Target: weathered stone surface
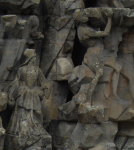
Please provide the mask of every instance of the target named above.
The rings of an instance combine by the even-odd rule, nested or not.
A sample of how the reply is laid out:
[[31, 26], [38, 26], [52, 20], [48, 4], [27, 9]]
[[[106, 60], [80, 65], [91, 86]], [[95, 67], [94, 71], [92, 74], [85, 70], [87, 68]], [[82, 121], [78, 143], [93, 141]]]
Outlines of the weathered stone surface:
[[59, 17], [55, 16], [57, 17], [52, 16], [50, 19], [50, 25], [57, 30], [60, 30], [61, 29], [68, 24], [68, 23], [71, 19], [71, 17], [69, 16]]
[[78, 111], [78, 116], [79, 122], [87, 124], [94, 123], [102, 123], [109, 120], [107, 119], [109, 118], [104, 117], [106, 116], [106, 114], [104, 114], [108, 112], [108, 108], [106, 111], [103, 107], [102, 109], [100, 106], [93, 107], [95, 106], [91, 106], [91, 104], [85, 103], [84, 104], [80, 104]]
[[87, 150], [116, 150], [116, 145], [113, 143], [101, 143], [99, 144], [93, 148]]
[[117, 128], [117, 123], [111, 122], [105, 122], [107, 123], [99, 124], [85, 124], [77, 123], [77, 124], [69, 140], [65, 144], [68, 149], [72, 147], [74, 147], [74, 149], [80, 148], [81, 149], [89, 149], [93, 147], [94, 147], [95, 150], [100, 150], [96, 148], [100, 147], [102, 150], [103, 150], [103, 148], [108, 146], [109, 144], [109, 149], [107, 150], [110, 150], [111, 146], [113, 148], [115, 148], [115, 143], [114, 145], [113, 141], [118, 129]]
[[118, 46], [119, 44], [122, 40], [122, 36], [126, 31], [127, 33], [127, 28], [123, 28], [116, 27], [112, 28], [110, 33], [104, 40], [104, 48], [108, 50], [110, 53], [110, 51], [117, 52], [118, 50]]
[[122, 149], [127, 141], [129, 139], [127, 137], [121, 136], [116, 136], [115, 139], [115, 144], [118, 150], [122, 150]]
[[97, 2], [97, 6], [100, 7], [109, 7], [108, 4], [107, 0], [98, 0]]
[[72, 121], [78, 121], [78, 109], [79, 105], [77, 106], [76, 104], [76, 106], [69, 114], [65, 114], [64, 112], [59, 110], [58, 116], [59, 120]]
[[124, 7], [121, 1], [115, 0], [109, 2], [110, 6], [113, 6], [119, 8], [124, 8]]
[[0, 112], [6, 109], [7, 105], [8, 98], [7, 93], [3, 92], [0, 92]]
[[67, 58], [58, 58], [57, 61], [57, 80], [60, 81], [64, 80], [68, 80], [68, 79], [70, 76], [72, 72], [73, 68], [72, 63], [71, 65], [70, 60], [69, 62]]
[[[35, 40], [39, 40], [43, 38], [43, 36], [40, 31], [39, 33], [37, 30], [39, 26], [39, 21], [38, 17], [33, 15], [34, 16], [24, 17], [22, 20], [22, 17], [18, 17], [17, 15], [4, 15], [0, 17], [3, 24], [3, 33], [2, 38], [4, 38], [1, 46], [1, 54], [2, 60], [1, 58], [0, 73], [0, 80], [2, 81], [9, 80], [13, 80], [15, 76], [17, 70], [20, 64], [21, 59], [23, 55], [24, 50], [26, 45], [30, 46], [35, 44], [30, 43], [32, 37]], [[37, 60], [37, 64], [39, 64], [39, 60], [40, 58], [38, 56]], [[40, 51], [39, 49], [37, 53], [40, 55]], [[42, 48], [37, 45], [40, 50]], [[36, 41], [35, 42], [36, 44]]]
[[77, 121], [78, 119], [78, 109], [80, 104], [86, 102], [87, 98], [87, 90], [89, 86], [89, 84], [84, 84], [82, 85], [81, 86], [81, 87], [78, 93], [72, 97], [72, 100], [67, 103], [64, 104], [59, 107], [59, 119], [62, 120], [73, 121]]
[[[77, 123], [77, 125], [74, 130], [70, 138], [74, 143], [75, 146], [77, 146], [77, 148], [90, 148], [94, 146], [100, 142], [101, 140], [101, 136], [102, 138], [103, 132], [101, 126], [100, 126], [96, 124], [85, 124]], [[67, 143], [69, 144], [71, 143]], [[67, 145], [69, 146], [71, 145]]]
[[[38, 8], [41, 1], [39, 0], [8, 0], [4, 1], [6, 0], [1, 0], [0, 3], [0, 8], [8, 11], [9, 15], [10, 13], [13, 14], [19, 13], [24, 14], [32, 14], [30, 13], [34, 14], [37, 8]], [[27, 10], [28, 9], [30, 10]]]
[[105, 66], [104, 67], [103, 72], [104, 72], [102, 76], [100, 78], [98, 82], [101, 83], [106, 82], [110, 82], [113, 74], [113, 69], [109, 67]]
[[85, 8], [84, 2], [81, 0], [78, 0], [74, 1], [75, 2], [71, 4], [73, 5], [70, 5], [70, 8], [69, 6], [66, 12], [66, 14], [71, 14], [77, 9]]
[[120, 45], [119, 47], [119, 51], [120, 51], [125, 54], [133, 54], [134, 53], [133, 50], [133, 35], [134, 31], [132, 27], [131, 29], [126, 32], [123, 36], [123, 40]]
[[[49, 2], [51, 1], [46, 1], [46, 4], [49, 10], [48, 11], [49, 14], [53, 14], [53, 16], [49, 16], [50, 20], [48, 24], [49, 24], [50, 28], [49, 31], [46, 31], [47, 36], [48, 35], [46, 39], [47, 47], [45, 43], [45, 47], [43, 50], [42, 56], [41, 67], [43, 71], [44, 74], [50, 79], [50, 78], [54, 80], [68, 80], [68, 77], [57, 78], [58, 74], [57, 76], [57, 59], [60, 59], [57, 57], [64, 58], [66, 57], [70, 62], [72, 66], [72, 67], [70, 65], [69, 63], [65, 65], [69, 65], [68, 66], [68, 68], [71, 67], [70, 69], [73, 67], [73, 63], [72, 63], [71, 59], [71, 55], [73, 48], [74, 43], [73, 41], [75, 36], [74, 21], [72, 18], [73, 12], [78, 8], [84, 8], [84, 4], [82, 0], [75, 0], [77, 1], [71, 0], [67, 0], [63, 2], [61, 1], [55, 1]], [[63, 68], [65, 67], [64, 63], [63, 62], [63, 66], [61, 62], [60, 66]], [[49, 43], [51, 43], [51, 44], [47, 44]], [[50, 4], [51, 2], [51, 6]], [[49, 34], [50, 32], [50, 36]], [[54, 44], [53, 42], [54, 40]]]
[[[96, 107], [99, 106], [100, 106], [104, 109], [108, 110], [109, 106], [107, 102], [107, 99], [105, 95], [105, 90], [108, 90], [106, 89], [107, 87], [106, 83], [102, 83], [97, 85], [93, 94], [92, 101], [92, 106]], [[106, 118], [109, 117], [109, 115], [107, 111], [105, 118], [106, 116]]]
[[[98, 0], [94, 1], [84, 0], [0, 0], [0, 91], [9, 93], [8, 95], [0, 96], [0, 112], [0, 116], [3, 120], [0, 119], [0, 149], [16, 150], [21, 149], [29, 150], [33, 149], [52, 150], [50, 149], [61, 150], [128, 150], [134, 149], [133, 143], [134, 93], [134, 62], [133, 58], [134, 52], [133, 39], [134, 31], [134, 3], [118, 0]], [[34, 61], [35, 68], [29, 67], [30, 72], [26, 70], [20, 71], [21, 65], [27, 65], [33, 60], [32, 58], [26, 59], [24, 49], [35, 49], [36, 46], [37, 61]], [[42, 86], [46, 81], [43, 75], [39, 75], [42, 69], [44, 76], [50, 81], [46, 86]], [[5, 146], [3, 149], [5, 130], [7, 130], [7, 136], [5, 142]], [[18, 89], [12, 91], [15, 83]], [[11, 89], [8, 87], [14, 79]], [[10, 114], [13, 115], [9, 124]], [[82, 55], [84, 56], [79, 56], [79, 50]], [[26, 141], [27, 145], [23, 147]], [[37, 67], [41, 66], [41, 70]], [[6, 110], [7, 100], [8, 106]], [[30, 120], [31, 116], [35, 116]], [[19, 121], [15, 121], [17, 117]], [[43, 109], [40, 109], [40, 104]], [[39, 99], [38, 103], [35, 102]], [[52, 137], [48, 134], [51, 133]], [[36, 78], [36, 82], [33, 82]]]
[[[43, 62], [41, 63], [41, 67], [43, 71], [44, 74], [46, 74], [49, 68], [51, 68], [53, 66], [53, 62], [54, 62], [58, 54], [62, 48], [67, 38], [68, 33], [69, 35], [70, 29], [68, 28], [62, 28], [61, 30], [57, 32], [56, 30], [54, 35], [53, 33], [54, 38], [55, 37], [56, 37], [55, 42], [54, 44], [45, 45], [44, 50], [42, 54], [42, 58]], [[51, 40], [48, 35], [47, 39], [48, 37], [51, 42]], [[51, 36], [52, 34], [49, 35]]]
[[74, 42], [72, 41], [67, 40], [64, 46], [64, 52], [68, 53], [72, 51], [73, 49]]
[[44, 128], [43, 123], [42, 100], [44, 96], [47, 100], [48, 98], [49, 100], [51, 91], [50, 89], [50, 85], [45, 77], [39, 67], [36, 66], [36, 56], [35, 49], [26, 49], [24, 53], [25, 57], [27, 58], [26, 60], [19, 69], [18, 71], [15, 79], [10, 86], [8, 92], [9, 101], [9, 105], [14, 102], [14, 108], [11, 104], [11, 106], [14, 110], [10, 119], [10, 120], [7, 131], [6, 132], [5, 149], [7, 150], [12, 149], [10, 150], [17, 149], [26, 149], [30, 147], [30, 149], [37, 148], [41, 149], [41, 147], [45, 147], [50, 144], [52, 143], [51, 137]]
[[18, 40], [11, 39], [13, 40], [6, 40], [4, 43], [5, 46], [3, 52], [3, 57], [0, 68], [1, 72], [0, 73], [0, 77], [1, 81], [5, 81], [9, 76], [10, 72], [10, 70], [12, 70], [15, 64], [15, 61], [17, 57], [18, 59], [19, 60], [24, 50], [25, 44], [26, 44], [26, 40], [22, 39]]
[[[49, 99], [46, 99], [45, 96], [42, 102], [43, 111], [44, 119], [44, 125], [46, 126], [50, 124], [48, 123], [50, 123], [52, 119], [58, 119], [59, 114], [58, 111], [58, 107], [63, 104], [67, 101], [67, 96], [69, 91], [69, 87], [67, 83], [67, 82], [62, 81], [62, 82], [51, 81], [50, 84], [51, 89], [51, 93]], [[61, 117], [62, 119], [60, 120], [65, 120]]]
[[103, 134], [102, 141], [105, 142], [105, 141], [109, 143], [113, 143], [114, 141], [115, 135], [117, 134], [118, 128], [118, 123], [117, 122], [107, 121], [109, 122], [105, 122], [101, 124], [103, 132]]
[[[3, 92], [0, 91], [0, 112], [5, 110], [7, 108], [7, 104], [8, 98], [7, 93]], [[5, 134], [6, 130], [3, 128], [1, 116], [0, 118], [0, 150], [3, 150], [4, 148], [4, 143], [6, 132]]]
[[[134, 15], [133, 17], [133, 12], [134, 10], [133, 9], [115, 8], [111, 8], [105, 7], [106, 5], [105, 6], [101, 8], [102, 7], [98, 7], [94, 9], [95, 8], [86, 8], [85, 11], [88, 16], [88, 17], [92, 18], [92, 16], [96, 19], [91, 19], [92, 23], [93, 25], [98, 27], [102, 25], [106, 24], [106, 20], [104, 16], [105, 14], [107, 17], [108, 13], [110, 13], [112, 10], [114, 14], [113, 16], [114, 24], [117, 26], [125, 27], [129, 27], [133, 25], [134, 21], [133, 20]], [[95, 11], [95, 9], [98, 13], [97, 15]], [[98, 22], [99, 22], [99, 24], [95, 23]], [[118, 2], [120, 1], [116, 0], [114, 1], [118, 1]], [[119, 13], [122, 12], [122, 14]]]
[[131, 106], [131, 103], [128, 101], [121, 99], [112, 98], [108, 98], [107, 103], [108, 101], [109, 109], [109, 118], [113, 120], [118, 120], [118, 119], [122, 114], [122, 112], [123, 114], [125, 110]]
[[64, 149], [64, 145], [66, 142], [70, 137], [76, 125], [76, 123], [66, 122], [62, 121], [58, 122], [60, 121], [55, 121], [51, 122], [51, 123], [49, 127], [49, 131], [53, 138], [53, 144], [55, 149]]
[[128, 4], [126, 1], [122, 1], [122, 3], [124, 6], [124, 7], [133, 9], [134, 7], [134, 2], [132, 1], [131, 0]]
[[71, 29], [69, 35], [68, 36], [68, 40], [72, 40], [71, 41], [75, 39], [76, 31], [75, 29]]
[[75, 94], [79, 91], [81, 85], [83, 84], [90, 83], [91, 81], [94, 77], [94, 73], [90, 68], [85, 65], [82, 65], [74, 68], [72, 73], [69, 79], [68, 80], [70, 87], [70, 88], [74, 95]]
[[128, 149], [133, 150], [134, 148], [134, 138], [129, 138], [125, 144], [125, 145], [122, 150], [130, 150]]
[[3, 150], [4, 146], [4, 141], [5, 137], [6, 133], [5, 135], [5, 130], [2, 125], [2, 120], [0, 116], [0, 150]]

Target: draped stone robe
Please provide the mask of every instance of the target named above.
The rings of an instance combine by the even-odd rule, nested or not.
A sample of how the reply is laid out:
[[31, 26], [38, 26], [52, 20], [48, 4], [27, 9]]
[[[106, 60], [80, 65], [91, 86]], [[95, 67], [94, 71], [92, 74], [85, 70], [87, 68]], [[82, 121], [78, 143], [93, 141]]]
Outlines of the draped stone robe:
[[[46, 80], [40, 68], [39, 68], [35, 66], [23, 66], [18, 70], [16, 79], [13, 82], [9, 90], [9, 97], [11, 97], [15, 99], [16, 100], [15, 107], [8, 126], [7, 133], [8, 134], [12, 135], [12, 142], [8, 142], [11, 144], [9, 149], [11, 149], [11, 147], [16, 148], [20, 147], [21, 148], [25, 148], [31, 145], [42, 138], [43, 135], [47, 134], [47, 133], [43, 127], [43, 118], [41, 105], [41, 101], [43, 97], [45, 94], [43, 90], [43, 87], [47, 81]], [[9, 137], [8, 141], [9, 139], [10, 141], [10, 135]]]

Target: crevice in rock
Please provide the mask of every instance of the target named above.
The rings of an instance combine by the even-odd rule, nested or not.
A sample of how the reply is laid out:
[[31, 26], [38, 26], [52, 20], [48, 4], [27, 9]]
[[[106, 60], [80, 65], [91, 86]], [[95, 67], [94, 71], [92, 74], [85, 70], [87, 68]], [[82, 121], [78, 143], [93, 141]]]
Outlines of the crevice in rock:
[[70, 89], [67, 96], [67, 102], [71, 101], [73, 96], [74, 96], [72, 92], [71, 91]]
[[97, 0], [91, 0], [93, 1], [89, 0], [84, 0], [85, 6], [85, 8], [94, 7], [96, 6]]
[[4, 9], [0, 9], [0, 14], [3, 15], [7, 15], [8, 13], [8, 11]]
[[72, 54], [72, 58], [74, 65], [74, 67], [81, 65], [84, 58], [84, 56], [87, 50], [87, 48], [82, 45], [79, 40], [77, 34], [76, 37], [74, 41], [74, 46]]
[[122, 150], [124, 148], [129, 138], [127, 137], [126, 141], [124, 143], [121, 148]]
[[5, 130], [6, 129], [7, 129], [10, 119], [12, 112], [12, 110], [7, 109], [5, 110], [1, 112], [0, 111], [0, 116], [2, 119], [2, 124]]

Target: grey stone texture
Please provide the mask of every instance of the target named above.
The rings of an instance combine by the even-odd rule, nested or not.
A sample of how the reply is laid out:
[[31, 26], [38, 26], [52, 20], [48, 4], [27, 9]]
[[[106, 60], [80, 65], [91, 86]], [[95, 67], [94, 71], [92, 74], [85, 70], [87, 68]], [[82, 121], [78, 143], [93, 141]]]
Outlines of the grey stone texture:
[[[125, 0], [96, 0], [92, 1], [86, 0], [0, 0], [0, 150], [134, 150], [134, 68], [134, 2]], [[82, 61], [79, 61], [79, 50], [83, 56]]]

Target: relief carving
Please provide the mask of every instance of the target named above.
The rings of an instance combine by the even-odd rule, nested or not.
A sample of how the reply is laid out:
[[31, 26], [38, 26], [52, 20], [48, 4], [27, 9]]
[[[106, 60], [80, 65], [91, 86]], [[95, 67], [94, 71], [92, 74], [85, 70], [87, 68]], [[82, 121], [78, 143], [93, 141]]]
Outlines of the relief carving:
[[[50, 90], [48, 81], [47, 81], [42, 72], [41, 69], [36, 66], [35, 67], [36, 60], [36, 56], [35, 49], [26, 49], [24, 53], [24, 54], [27, 58], [25, 62], [22, 64], [17, 73], [17, 75], [15, 79], [12, 83], [9, 89], [8, 96], [9, 94], [9, 100], [8, 104], [13, 107], [14, 106], [12, 115], [6, 132], [7, 132], [6, 141], [6, 149], [29, 149], [36, 148], [41, 149], [47, 147], [47, 145], [51, 144], [51, 137], [45, 130], [43, 126], [43, 122], [42, 105], [41, 103], [44, 96], [49, 99], [50, 94]], [[50, 143], [45, 143], [46, 140], [49, 140]]]
[[134, 31], [134, 2], [126, 0], [55, 0], [0, 0], [0, 150], [95, 150], [130, 150], [134, 149], [134, 125], [133, 121], [134, 117], [134, 58], [133, 41]]

